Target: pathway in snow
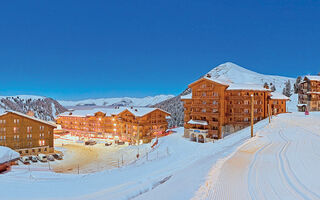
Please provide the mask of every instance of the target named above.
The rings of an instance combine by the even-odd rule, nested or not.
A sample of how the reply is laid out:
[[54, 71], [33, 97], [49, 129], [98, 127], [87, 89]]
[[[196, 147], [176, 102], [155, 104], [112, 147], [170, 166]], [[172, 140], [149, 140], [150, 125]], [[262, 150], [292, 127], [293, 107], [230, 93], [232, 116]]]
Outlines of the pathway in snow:
[[223, 161], [215, 165], [211, 171], [207, 181], [198, 191], [194, 199], [288, 199], [320, 199], [320, 175], [319, 171], [320, 167], [320, 113], [313, 113], [309, 116], [305, 116], [301, 113], [294, 113], [280, 115], [272, 120], [271, 124], [257, 132], [257, 136], [251, 139], [237, 149], [237, 151]]

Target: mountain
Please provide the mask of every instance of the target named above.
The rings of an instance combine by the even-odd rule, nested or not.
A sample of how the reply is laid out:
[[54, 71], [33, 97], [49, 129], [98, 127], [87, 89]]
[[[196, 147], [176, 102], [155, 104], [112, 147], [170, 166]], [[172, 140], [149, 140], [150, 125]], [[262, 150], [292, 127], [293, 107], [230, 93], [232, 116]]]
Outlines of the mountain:
[[0, 110], [12, 110], [24, 113], [26, 113], [29, 111], [33, 111], [35, 115], [35, 117], [41, 119], [49, 121], [54, 120], [54, 119], [57, 115], [66, 111], [68, 110], [61, 105], [55, 100], [51, 98], [39, 96], [27, 95], [19, 95], [17, 96], [0, 96]]
[[[284, 89], [286, 81], [290, 81], [292, 88], [296, 79], [282, 76], [268, 75], [261, 74], [244, 68], [231, 62], [227, 62], [216, 67], [211, 70], [207, 73], [203, 75], [210, 74], [212, 78], [221, 79], [219, 80], [224, 80], [235, 83], [245, 83], [260, 84], [262, 85], [267, 82], [269, 86], [275, 86], [277, 92], [282, 93], [283, 87]], [[172, 119], [169, 124], [169, 126], [183, 126], [183, 121], [184, 117], [183, 110], [183, 105], [180, 99], [181, 96], [191, 93], [191, 89], [187, 89], [180, 94], [180, 95], [159, 103], [153, 106], [154, 107], [160, 108], [166, 111], [171, 113]], [[296, 110], [297, 99], [297, 95], [295, 94], [291, 96], [291, 101], [288, 105], [290, 111]], [[190, 84], [191, 83], [197, 80], [190, 80]]]
[[76, 101], [67, 101], [63, 100], [59, 101], [60, 104], [66, 107], [85, 106], [102, 106], [106, 107], [111, 106], [133, 106], [146, 107], [154, 105], [158, 103], [174, 97], [174, 95], [159, 95], [152, 97], [150, 96], [142, 98], [133, 98], [129, 97], [117, 98], [106, 98], [92, 99], [88, 99]]

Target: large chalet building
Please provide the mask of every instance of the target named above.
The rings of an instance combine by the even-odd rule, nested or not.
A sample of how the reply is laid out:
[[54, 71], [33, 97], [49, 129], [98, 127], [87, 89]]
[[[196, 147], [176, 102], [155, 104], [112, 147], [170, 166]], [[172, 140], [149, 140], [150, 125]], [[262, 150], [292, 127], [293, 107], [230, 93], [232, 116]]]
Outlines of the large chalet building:
[[0, 146], [5, 146], [10, 148], [18, 152], [22, 155], [26, 155], [44, 153], [50, 153], [54, 151], [53, 129], [57, 127], [49, 122], [42, 120], [36, 118], [31, 115], [27, 115], [19, 112], [11, 111], [5, 111], [0, 114]]
[[82, 134], [83, 136], [88, 135], [99, 137], [99, 136], [104, 137], [111, 134], [115, 136], [118, 136], [123, 140], [129, 141], [135, 143], [143, 141], [145, 143], [150, 142], [156, 135], [164, 133], [168, 127], [167, 119], [170, 115], [169, 113], [157, 108], [130, 108], [118, 107], [114, 109], [99, 108], [91, 110], [80, 110], [70, 111], [60, 114], [56, 120], [59, 125], [64, 129]]
[[215, 138], [219, 139], [228, 134], [249, 126], [251, 121], [251, 98], [252, 94], [254, 98], [254, 122], [260, 121], [268, 116], [268, 103], [272, 104], [273, 111], [269, 113], [277, 114], [286, 112], [286, 101], [289, 99], [283, 95], [275, 93], [271, 94], [270, 90], [259, 85], [247, 84], [235, 84], [225, 81], [211, 78], [209, 74], [190, 84], [189, 87], [193, 92], [180, 98], [184, 103], [184, 123], [185, 131], [184, 135], [192, 140], [200, 142], [205, 142]]
[[307, 111], [305, 110], [312, 111], [320, 111], [320, 75], [318, 76], [305, 76], [303, 80], [299, 85], [298, 92], [298, 110], [301, 111]]

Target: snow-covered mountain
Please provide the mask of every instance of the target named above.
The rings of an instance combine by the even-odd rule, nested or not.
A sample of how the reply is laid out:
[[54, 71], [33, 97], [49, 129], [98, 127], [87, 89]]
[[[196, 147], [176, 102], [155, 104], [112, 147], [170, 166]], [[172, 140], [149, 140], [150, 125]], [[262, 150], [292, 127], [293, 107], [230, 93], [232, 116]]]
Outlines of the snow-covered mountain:
[[174, 95], [159, 95], [152, 97], [150, 96], [142, 98], [133, 98], [129, 97], [117, 98], [106, 98], [92, 99], [88, 99], [76, 101], [70, 101], [60, 100], [59, 103], [64, 106], [66, 107], [83, 106], [106, 106], [104, 107], [111, 106], [134, 106], [145, 107], [154, 105], [158, 103], [174, 97]]
[[214, 68], [206, 74], [210, 74], [212, 78], [220, 79], [230, 81], [234, 83], [244, 83], [261, 84], [268, 83], [269, 85], [273, 85], [276, 87], [276, 91], [282, 93], [282, 89], [284, 88], [285, 84], [289, 79], [289, 82], [290, 80], [292, 87], [295, 82], [295, 80], [297, 79], [288, 77], [272, 75], [266, 75], [251, 71], [233, 63], [229, 62], [222, 64]]
[[39, 118], [40, 119], [47, 120], [49, 121], [54, 119], [57, 115], [66, 111], [66, 109], [62, 106], [55, 100], [51, 98], [41, 96], [27, 95], [20, 95], [16, 96], [0, 96], [0, 111], [7, 110], [12, 110], [24, 113], [27, 113], [28, 111], [32, 111], [35, 113], [35, 117]]
[[[227, 62], [216, 67], [211, 70], [207, 73], [202, 76], [206, 76], [208, 73], [213, 78], [224, 80], [235, 83], [245, 83], [260, 84], [262, 85], [267, 82], [270, 87], [274, 85], [276, 89], [276, 92], [282, 93], [283, 87], [284, 89], [286, 81], [290, 81], [292, 89], [296, 79], [288, 77], [271, 75], [266, 75], [254, 72], [246, 69], [240, 66], [230, 62]], [[188, 94], [192, 91], [190, 90], [186, 90], [179, 95], [171, 99], [165, 101], [158, 104], [154, 105], [154, 107], [160, 108], [172, 114], [172, 119], [169, 125], [172, 126], [183, 126], [183, 118], [184, 120], [183, 111], [183, 105], [179, 96]], [[295, 111], [297, 102], [297, 95], [293, 94], [290, 98], [291, 102], [288, 103], [289, 111]], [[197, 80], [190, 80], [190, 84], [191, 83]]]

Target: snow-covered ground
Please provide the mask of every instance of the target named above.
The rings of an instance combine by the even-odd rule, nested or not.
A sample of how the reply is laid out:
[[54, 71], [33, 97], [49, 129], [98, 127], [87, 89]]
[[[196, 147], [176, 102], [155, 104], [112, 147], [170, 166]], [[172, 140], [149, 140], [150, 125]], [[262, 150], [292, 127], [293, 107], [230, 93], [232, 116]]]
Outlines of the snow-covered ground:
[[[162, 199], [206, 199], [210, 196], [214, 199], [238, 197], [259, 199], [267, 195], [266, 199], [318, 199], [320, 190], [319, 184], [316, 180], [320, 178], [317, 170], [319, 166], [319, 151], [320, 113], [312, 113], [307, 117], [300, 113], [287, 113], [274, 118], [269, 126], [267, 119], [255, 124], [255, 132], [258, 136], [250, 140], [250, 128], [244, 129], [221, 140], [204, 144], [192, 142], [187, 139], [183, 138], [183, 128], [176, 129], [177, 133], [159, 139], [159, 145], [147, 155], [142, 155], [139, 160], [124, 167], [87, 174], [64, 174], [47, 171], [31, 171], [14, 169], [0, 178], [0, 188], [4, 189], [6, 193], [0, 193], [0, 199], [81, 199]], [[238, 190], [239, 194], [235, 194]]]
[[290, 200], [295, 199], [320, 199], [320, 175], [319, 171], [320, 167], [320, 113], [311, 113], [310, 116], [306, 116], [302, 113], [294, 113], [280, 115], [272, 120], [271, 124], [257, 132], [257, 136], [251, 139], [241, 146], [230, 156], [215, 165], [211, 171], [208, 179], [199, 190], [194, 199], [226, 199], [230, 200], [235, 199], [286, 199]]

